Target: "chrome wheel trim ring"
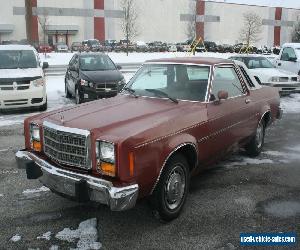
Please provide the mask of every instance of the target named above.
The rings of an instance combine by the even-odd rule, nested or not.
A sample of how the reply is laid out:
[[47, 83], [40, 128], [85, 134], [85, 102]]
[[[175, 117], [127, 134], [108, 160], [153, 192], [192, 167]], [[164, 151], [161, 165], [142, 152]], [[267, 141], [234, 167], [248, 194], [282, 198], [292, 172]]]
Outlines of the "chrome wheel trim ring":
[[186, 178], [185, 173], [182, 166], [180, 165], [176, 165], [175, 167], [170, 173], [165, 183], [164, 190], [164, 195], [165, 203], [168, 209], [173, 210], [179, 207], [182, 202], [184, 195], [186, 183]]

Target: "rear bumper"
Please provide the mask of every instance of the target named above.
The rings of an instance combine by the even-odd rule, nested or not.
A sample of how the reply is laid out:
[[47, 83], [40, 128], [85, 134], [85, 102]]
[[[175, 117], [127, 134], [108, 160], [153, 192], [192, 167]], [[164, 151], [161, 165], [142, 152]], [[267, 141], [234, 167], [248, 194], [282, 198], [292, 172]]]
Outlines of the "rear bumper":
[[19, 168], [26, 169], [27, 179], [38, 179], [41, 183], [55, 192], [77, 200], [81, 202], [93, 201], [107, 205], [114, 211], [120, 211], [129, 209], [135, 206], [138, 195], [138, 190], [139, 188], [137, 184], [123, 187], [114, 187], [111, 182], [84, 174], [81, 174], [61, 169], [40, 158], [36, 155], [27, 151], [21, 150], [16, 153], [16, 160]]

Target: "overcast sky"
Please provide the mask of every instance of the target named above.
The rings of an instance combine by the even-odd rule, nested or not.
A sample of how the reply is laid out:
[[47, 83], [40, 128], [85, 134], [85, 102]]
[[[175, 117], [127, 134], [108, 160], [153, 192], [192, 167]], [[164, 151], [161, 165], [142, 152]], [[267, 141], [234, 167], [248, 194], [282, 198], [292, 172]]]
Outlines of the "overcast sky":
[[[237, 3], [253, 5], [258, 5], [271, 6], [280, 7], [295, 8], [299, 8], [300, 10], [300, 0], [225, 0], [225, 2]], [[216, 0], [214, 1], [224, 2], [224, 0]]]

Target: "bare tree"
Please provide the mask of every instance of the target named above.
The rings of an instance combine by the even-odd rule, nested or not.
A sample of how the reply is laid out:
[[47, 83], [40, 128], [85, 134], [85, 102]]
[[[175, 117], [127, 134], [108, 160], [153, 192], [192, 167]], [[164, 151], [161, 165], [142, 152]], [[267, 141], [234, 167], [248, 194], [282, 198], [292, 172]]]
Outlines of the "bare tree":
[[243, 15], [244, 21], [244, 25], [242, 29], [240, 31], [240, 39], [244, 42], [246, 43], [248, 49], [250, 44], [259, 40], [260, 40], [259, 35], [261, 34], [262, 30], [262, 20], [260, 17], [260, 16], [253, 12], [247, 12]]
[[300, 20], [299, 23], [298, 21], [294, 27], [294, 29], [292, 33], [292, 42], [298, 42], [299, 44], [300, 40]]
[[122, 30], [126, 40], [126, 52], [128, 57], [129, 45], [130, 40], [134, 39], [138, 34], [137, 19], [138, 21], [138, 14], [136, 10], [135, 0], [122, 0], [121, 4], [124, 12], [124, 17], [122, 21]]
[[43, 43], [46, 44], [47, 30], [47, 28], [49, 24], [49, 18], [48, 13], [47, 11], [43, 11], [40, 16], [39, 14], [38, 17], [38, 21], [40, 26], [42, 30], [43, 36]]
[[196, 11], [196, 1], [191, 1], [189, 4], [190, 11], [191, 15], [190, 19], [187, 23], [186, 36], [187, 34], [188, 39], [195, 39], [196, 35], [196, 16], [197, 18]]

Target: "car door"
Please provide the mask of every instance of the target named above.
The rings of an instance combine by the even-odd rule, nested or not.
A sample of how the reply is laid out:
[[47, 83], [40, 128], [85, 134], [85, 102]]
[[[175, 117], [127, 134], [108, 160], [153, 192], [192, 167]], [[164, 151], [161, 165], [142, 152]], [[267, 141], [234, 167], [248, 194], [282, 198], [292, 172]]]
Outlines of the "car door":
[[72, 66], [70, 68], [70, 90], [73, 96], [74, 94], [75, 96], [75, 89], [76, 85], [79, 80], [79, 56], [77, 55], [75, 55], [74, 62]]
[[[207, 113], [209, 134], [206, 139], [207, 147], [209, 147], [209, 157], [213, 160], [219, 157], [221, 157], [229, 151], [238, 148], [239, 142], [251, 135], [256, 125], [255, 118], [256, 114], [253, 103], [251, 101], [250, 93], [239, 71], [235, 66], [230, 64], [231, 65], [221, 65], [214, 67], [213, 79], [210, 88], [210, 100], [207, 106]], [[228, 98], [220, 100], [218, 98], [218, 93], [225, 90], [228, 94]]]
[[298, 74], [299, 70], [297, 61], [298, 59], [297, 57], [294, 49], [290, 47], [284, 47], [280, 56], [280, 60], [277, 63], [277, 67], [294, 73]]

